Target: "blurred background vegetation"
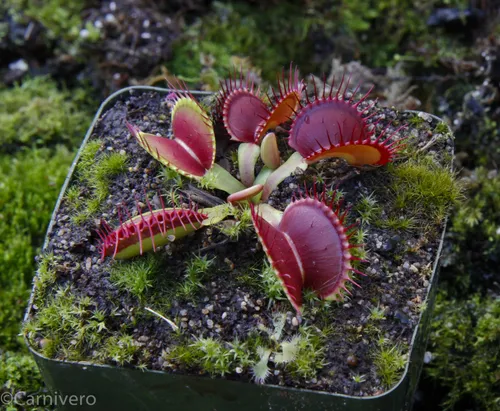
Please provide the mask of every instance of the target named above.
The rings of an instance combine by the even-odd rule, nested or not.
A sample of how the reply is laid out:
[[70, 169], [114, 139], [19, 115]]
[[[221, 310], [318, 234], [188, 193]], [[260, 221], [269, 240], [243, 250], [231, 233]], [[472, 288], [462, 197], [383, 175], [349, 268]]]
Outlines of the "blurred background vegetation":
[[342, 72], [345, 68], [356, 72], [360, 80], [376, 85], [375, 94], [387, 104], [403, 109], [419, 109], [440, 115], [452, 126], [456, 137], [457, 170], [467, 189], [465, 201], [451, 214], [445, 246], [437, 307], [420, 387], [417, 393], [415, 409], [500, 410], [500, 286], [500, 173], [500, 93], [499, 1], [486, 0], [377, 0], [296, 0], [292, 1], [128, 0], [4, 0], [0, 6], [0, 390], [39, 392], [45, 390], [34, 363], [18, 335], [35, 268], [35, 256], [40, 247], [55, 201], [73, 157], [101, 100], [115, 90], [132, 84], [165, 85], [164, 79], [176, 76], [195, 88], [213, 91], [233, 67], [242, 67], [263, 85], [274, 82], [276, 70], [294, 61], [303, 75]]

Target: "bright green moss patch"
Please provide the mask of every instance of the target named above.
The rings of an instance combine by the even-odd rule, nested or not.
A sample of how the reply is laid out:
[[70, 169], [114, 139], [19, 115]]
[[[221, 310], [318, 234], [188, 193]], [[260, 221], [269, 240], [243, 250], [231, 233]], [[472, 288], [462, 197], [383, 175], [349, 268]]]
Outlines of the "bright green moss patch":
[[42, 242], [58, 194], [73, 156], [68, 150], [60, 148], [54, 156], [47, 150], [38, 150], [20, 153], [15, 156], [0, 158], [0, 237], [5, 240], [0, 243], [0, 310], [0, 347], [13, 348], [20, 344], [18, 336], [21, 318], [26, 305], [32, 277], [35, 271], [34, 258]]
[[21, 391], [28, 392], [37, 392], [42, 384], [42, 381], [38, 369], [34, 360], [30, 354], [23, 352], [9, 352], [11, 351], [3, 352], [0, 349], [0, 394], [4, 389], [10, 392], [16, 393]]
[[[307, 36], [311, 22], [310, 18], [304, 15], [303, 6], [287, 3], [277, 4], [264, 12], [244, 3], [226, 4], [214, 1], [212, 12], [201, 18], [182, 35], [174, 45], [173, 58], [168, 67], [174, 74], [181, 75], [189, 82], [203, 82], [217, 89], [219, 76], [224, 76], [236, 66], [239, 70], [240, 65], [259, 67], [266, 79], [274, 81], [276, 67], [289, 65], [290, 61], [301, 61], [306, 65], [312, 49], [312, 43], [306, 46], [310, 41]], [[214, 60], [209, 69], [202, 72], [203, 60]], [[278, 39], [287, 39], [279, 42]], [[249, 57], [250, 61], [244, 58]]]
[[500, 298], [472, 295], [465, 300], [450, 299], [446, 292], [438, 294], [435, 317], [432, 326], [430, 350], [433, 356], [431, 363], [427, 368], [427, 373], [449, 389], [445, 404], [446, 409], [451, 409], [460, 399], [471, 398], [479, 405], [478, 409], [491, 410], [497, 409], [500, 402], [499, 388], [500, 362], [500, 352], [498, 348], [500, 344]]
[[[478, 168], [467, 178], [463, 180], [466, 189], [467, 199], [461, 206], [457, 208], [453, 216], [450, 235], [453, 240], [452, 247], [454, 254], [454, 263], [460, 272], [453, 272], [448, 279], [453, 282], [456, 289], [467, 293], [470, 287], [474, 292], [481, 289], [491, 281], [491, 275], [497, 271], [500, 246], [500, 176], [496, 170], [492, 171], [482, 168]], [[471, 259], [471, 252], [480, 257], [473, 261]]]
[[[84, 27], [81, 15], [86, 5], [86, 1], [82, 0], [6, 0], [11, 12], [16, 18], [20, 19], [20, 13], [40, 23], [47, 29], [49, 39], [73, 41], [78, 39], [80, 31]], [[94, 41], [99, 38], [99, 31], [90, 23], [84, 26], [90, 32], [86, 40]]]
[[122, 365], [132, 362], [135, 356], [139, 353], [140, 347], [134, 340], [132, 336], [128, 335], [114, 335], [107, 339], [103, 347], [98, 352], [97, 356], [103, 361], [107, 361], [111, 360], [117, 364]]
[[54, 81], [44, 77], [38, 77], [26, 80], [23, 84], [10, 89], [0, 86], [0, 152], [12, 153], [24, 146], [50, 146], [60, 142], [72, 146], [82, 139], [90, 122], [90, 113], [88, 109], [87, 97], [83, 89], [75, 89], [71, 91], [58, 89]]
[[393, 195], [393, 217], [398, 216], [398, 210], [411, 218], [403, 218], [403, 221], [397, 219], [383, 224], [400, 228], [411, 229], [417, 219], [424, 226], [441, 223], [448, 213], [449, 207], [458, 202], [462, 196], [462, 192], [455, 175], [450, 169], [437, 164], [429, 157], [415, 158], [401, 164], [388, 164], [388, 171], [393, 177], [391, 188]]
[[384, 339], [380, 339], [378, 349], [374, 354], [374, 366], [375, 364], [377, 374], [381, 380], [382, 384], [386, 387], [389, 388], [395, 385], [400, 379], [406, 363], [406, 356], [403, 352], [402, 348], [389, 342]]
[[283, 332], [286, 319], [286, 315], [277, 313], [274, 318], [272, 325], [269, 329], [262, 325], [243, 341], [237, 339], [227, 342], [210, 337], [199, 337], [173, 346], [163, 352], [163, 358], [174, 368], [178, 366], [190, 368], [197, 368], [214, 376], [222, 376], [228, 373], [241, 373], [246, 369], [250, 369], [257, 383], [263, 383], [271, 373], [272, 367], [289, 369], [293, 374], [305, 378], [312, 378], [316, 376], [317, 370], [324, 366], [324, 336], [319, 330], [309, 327], [300, 327], [297, 333], [291, 338], [285, 338]]
[[57, 288], [54, 294], [46, 298], [43, 305], [39, 306], [37, 316], [27, 322], [24, 326], [24, 332], [30, 339], [38, 334], [42, 337], [40, 350], [44, 355], [54, 358], [63, 358], [69, 360], [78, 360], [82, 358], [84, 351], [101, 343], [105, 335], [102, 331], [106, 328], [103, 317], [95, 308], [95, 303], [88, 297], [78, 297], [73, 294], [69, 286]]
[[102, 148], [102, 141], [98, 140], [88, 142], [81, 153], [76, 172], [77, 177], [80, 184], [73, 185], [67, 192], [65, 198], [73, 206], [74, 214], [71, 216], [75, 224], [80, 224], [92, 217], [100, 208], [103, 201], [105, 201], [109, 194], [109, 182], [111, 178], [125, 172], [127, 168], [128, 157], [126, 153], [110, 153], [106, 152], [98, 155]]
[[178, 284], [175, 290], [176, 296], [182, 299], [192, 299], [195, 297], [198, 290], [203, 287], [202, 281], [210, 274], [210, 270], [215, 261], [215, 257], [211, 259], [204, 255], [203, 256], [195, 255], [187, 262], [184, 279]]
[[147, 291], [152, 287], [154, 278], [157, 273], [157, 260], [151, 254], [144, 258], [132, 261], [121, 262], [119, 261], [114, 263], [111, 271], [110, 280], [116, 284], [120, 288], [129, 292], [133, 295], [137, 297], [140, 301], [144, 300]]

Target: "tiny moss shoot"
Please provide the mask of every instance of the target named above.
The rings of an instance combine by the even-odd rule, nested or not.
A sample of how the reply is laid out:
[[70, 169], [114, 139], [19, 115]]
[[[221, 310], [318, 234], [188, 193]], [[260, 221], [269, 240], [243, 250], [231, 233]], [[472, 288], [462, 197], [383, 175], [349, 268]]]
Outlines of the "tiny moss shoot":
[[105, 327], [102, 321], [97, 320], [103, 316], [94, 317], [94, 302], [88, 297], [78, 297], [73, 294], [69, 286], [57, 288], [55, 294], [49, 297], [39, 309], [38, 315], [33, 319], [27, 322], [24, 327], [24, 332], [30, 340], [37, 334], [41, 334], [41, 352], [48, 357], [70, 360], [79, 360], [83, 358], [85, 350], [95, 347], [102, 341], [105, 335], [102, 331]]
[[263, 265], [262, 272], [260, 275], [261, 279], [261, 285], [262, 289], [266, 295], [269, 300], [269, 306], [272, 306], [276, 301], [281, 300], [285, 300], [286, 296], [280, 281], [273, 268], [266, 259]]
[[[99, 140], [93, 140], [88, 142], [82, 151], [79, 160], [76, 171], [78, 182], [68, 189], [65, 199], [69, 204], [73, 205], [74, 213], [71, 220], [76, 224], [82, 224], [94, 215], [100, 210], [102, 204], [109, 195], [109, 189], [110, 179], [126, 171], [127, 169], [128, 155], [120, 153], [107, 153], [99, 154], [102, 150], [103, 141]], [[90, 190], [90, 196], [81, 194], [85, 189]], [[87, 197], [87, 201], [82, 199]]]
[[47, 253], [41, 257], [40, 262], [39, 260], [38, 274], [35, 278], [35, 282], [37, 289], [37, 299], [44, 299], [46, 288], [54, 284], [57, 278], [55, 267], [57, 259], [52, 253]]
[[374, 363], [379, 377], [383, 385], [387, 388], [394, 386], [400, 379], [406, 363], [406, 356], [400, 346], [392, 344], [384, 339], [381, 339], [377, 350], [374, 354]]
[[132, 362], [139, 352], [141, 348], [134, 340], [132, 336], [124, 334], [126, 335], [114, 335], [107, 339], [106, 340], [104, 345], [97, 354], [100, 359], [106, 361], [112, 361], [117, 364], [122, 366]]
[[117, 285], [117, 287], [124, 290], [137, 297], [140, 301], [144, 301], [148, 290], [153, 286], [153, 281], [158, 269], [157, 262], [154, 256], [149, 255], [144, 259], [140, 259], [132, 261], [115, 262], [112, 267], [110, 275], [110, 280]]
[[190, 300], [194, 298], [198, 290], [203, 287], [202, 281], [210, 274], [210, 270], [215, 262], [215, 257], [211, 259], [205, 255], [201, 256], [195, 254], [187, 264], [183, 281], [177, 286], [176, 291], [177, 297]]
[[375, 219], [379, 217], [383, 209], [379, 205], [374, 193], [370, 194], [362, 197], [356, 205], [355, 210], [359, 213], [362, 223], [372, 223]]

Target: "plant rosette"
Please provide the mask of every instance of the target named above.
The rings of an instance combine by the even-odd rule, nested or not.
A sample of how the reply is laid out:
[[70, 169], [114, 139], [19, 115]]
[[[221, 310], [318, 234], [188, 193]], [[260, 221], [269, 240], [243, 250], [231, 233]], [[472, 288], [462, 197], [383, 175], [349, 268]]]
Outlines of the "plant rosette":
[[[65, 372], [55, 364], [75, 364], [71, 372], [89, 394], [102, 389], [98, 376], [123, 382], [126, 375], [138, 386], [122, 402], [131, 409], [141, 402], [155, 408], [160, 400], [180, 405], [192, 389], [201, 400], [206, 389], [214, 407], [230, 407], [248, 402], [264, 410], [271, 402], [294, 404], [296, 391], [308, 405], [373, 398], [383, 404], [388, 393], [397, 392], [400, 410], [408, 406], [420, 368], [427, 330], [419, 330], [428, 320], [443, 229], [448, 207], [460, 195], [451, 168], [454, 141], [448, 128], [431, 115], [380, 108], [346, 78], [306, 94], [305, 83], [290, 66], [290, 73], [281, 75], [277, 89], [264, 94], [241, 74], [225, 82], [215, 98], [182, 89], [133, 88], [119, 93], [104, 104], [86, 138], [62, 192], [47, 235], [23, 332], [51, 389], [68, 393]], [[166, 388], [151, 398], [151, 377], [188, 385], [176, 393]], [[222, 382], [242, 385], [244, 394], [228, 397]], [[159, 371], [146, 378], [138, 370]], [[251, 392], [266, 396], [259, 401]]]

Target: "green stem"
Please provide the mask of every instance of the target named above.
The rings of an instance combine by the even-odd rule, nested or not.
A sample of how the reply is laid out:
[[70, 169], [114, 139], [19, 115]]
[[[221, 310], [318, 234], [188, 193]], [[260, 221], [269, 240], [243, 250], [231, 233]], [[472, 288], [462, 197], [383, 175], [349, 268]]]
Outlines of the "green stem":
[[277, 186], [286, 178], [293, 174], [297, 168], [303, 170], [307, 169], [308, 165], [298, 152], [294, 152], [287, 161], [278, 168], [272, 172], [272, 173], [268, 178], [265, 184], [264, 189], [262, 193], [262, 201], [267, 201], [268, 197]]
[[219, 189], [226, 192], [230, 194], [243, 190], [246, 188], [243, 184], [234, 177], [225, 169], [217, 164], [214, 164], [212, 168], [204, 175], [200, 181], [202, 185], [212, 188]]

